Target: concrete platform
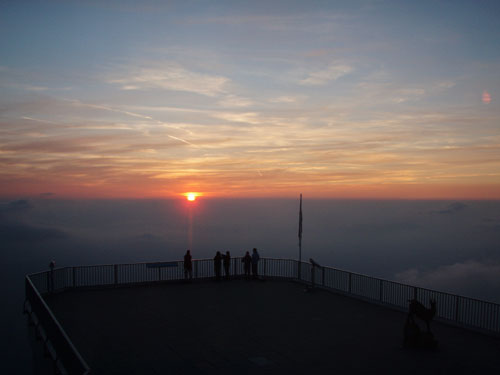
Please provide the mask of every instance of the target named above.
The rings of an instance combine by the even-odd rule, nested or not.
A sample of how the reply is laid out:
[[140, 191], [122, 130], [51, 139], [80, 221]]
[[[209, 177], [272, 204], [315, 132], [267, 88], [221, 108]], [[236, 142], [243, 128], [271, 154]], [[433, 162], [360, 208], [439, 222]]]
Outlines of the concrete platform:
[[376, 374], [500, 374], [500, 339], [434, 322], [431, 328], [439, 342], [438, 350], [403, 349], [403, 331], [406, 315], [380, 306], [321, 290], [306, 294], [303, 284], [286, 281], [259, 281], [234, 280], [218, 282], [211, 281], [182, 284], [167, 284], [96, 290], [74, 290], [50, 296], [47, 301], [70, 337], [95, 374]]

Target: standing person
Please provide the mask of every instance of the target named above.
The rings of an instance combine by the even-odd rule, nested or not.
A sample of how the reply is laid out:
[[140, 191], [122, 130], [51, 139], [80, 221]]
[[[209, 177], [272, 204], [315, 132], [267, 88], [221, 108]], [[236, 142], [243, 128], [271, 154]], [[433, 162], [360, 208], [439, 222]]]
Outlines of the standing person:
[[244, 270], [245, 278], [250, 278], [250, 272], [252, 260], [252, 258], [247, 250], [246, 253], [244, 257], [242, 259], [242, 263], [244, 263]]
[[258, 278], [258, 263], [260, 259], [259, 253], [258, 253], [256, 248], [253, 248], [253, 252], [251, 258], [252, 268], [252, 272], [253, 278]]
[[190, 253], [190, 250], [188, 249], [184, 257], [184, 273], [185, 279], [187, 279], [192, 280], [192, 257]]
[[218, 250], [214, 258], [214, 268], [216, 279], [216, 280], [220, 280], [221, 274], [221, 268], [222, 256], [220, 252]]
[[225, 255], [223, 257], [223, 262], [225, 274], [225, 278], [228, 279], [229, 279], [230, 275], [229, 273], [230, 269], [230, 262], [231, 258], [230, 253], [228, 250]]

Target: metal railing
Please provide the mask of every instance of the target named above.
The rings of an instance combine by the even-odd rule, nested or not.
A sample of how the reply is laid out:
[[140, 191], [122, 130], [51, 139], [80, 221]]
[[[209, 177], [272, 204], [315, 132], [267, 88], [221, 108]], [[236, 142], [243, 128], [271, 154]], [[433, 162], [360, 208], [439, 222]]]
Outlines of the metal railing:
[[419, 287], [409, 285], [328, 267], [313, 267], [308, 263], [302, 262], [302, 281], [312, 283], [312, 274], [314, 274], [314, 284], [327, 289], [338, 291], [348, 295], [359, 297], [369, 301], [373, 301], [387, 306], [407, 310], [410, 299], [416, 299], [429, 308], [431, 298], [436, 301], [436, 318], [446, 322], [450, 322], [466, 328], [481, 330], [487, 333], [500, 334], [500, 305], [495, 303]]
[[[52, 356], [55, 372], [66, 374], [80, 374], [84, 375], [90, 373], [90, 368], [75, 347], [31, 280], [30, 275], [25, 278], [25, 287], [26, 299], [24, 308], [26, 313], [28, 313], [32, 322], [35, 326], [36, 335], [43, 339], [46, 351]], [[31, 275], [31, 276], [39, 280], [43, 279], [43, 275], [48, 281], [47, 272]]]
[[[289, 259], [261, 258], [258, 267], [258, 274], [267, 278], [278, 278], [310, 283], [319, 287], [376, 302], [386, 306], [401, 309], [408, 309], [408, 300], [415, 298], [428, 307], [430, 298], [436, 301], [436, 318], [463, 326], [495, 334], [500, 334], [500, 308], [499, 304], [408, 285], [329, 267], [317, 267], [305, 262]], [[73, 374], [87, 374], [90, 370], [73, 345], [43, 299], [43, 295], [67, 289], [97, 287], [132, 285], [149, 283], [184, 281], [184, 261], [168, 262], [142, 263], [65, 267], [26, 276], [26, 299], [29, 303], [32, 311], [45, 329], [49, 340], [66, 368]], [[215, 277], [212, 259], [193, 260], [193, 279], [210, 279]], [[231, 277], [241, 277], [245, 273], [241, 257], [231, 258], [230, 273]], [[299, 281], [299, 266], [301, 269]]]

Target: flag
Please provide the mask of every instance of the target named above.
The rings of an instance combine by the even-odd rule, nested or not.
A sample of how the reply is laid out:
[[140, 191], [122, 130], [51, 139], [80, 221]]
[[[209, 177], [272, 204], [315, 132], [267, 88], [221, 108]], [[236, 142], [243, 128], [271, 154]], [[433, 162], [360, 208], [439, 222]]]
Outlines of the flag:
[[299, 244], [301, 243], [302, 237], [302, 222], [303, 218], [302, 211], [302, 194], [300, 194], [300, 203], [299, 220], [299, 227], [298, 232]]
[[298, 236], [299, 242], [299, 258], [297, 263], [298, 269], [298, 279], [301, 280], [301, 271], [302, 267], [301, 260], [301, 251], [302, 231], [302, 223], [303, 219], [302, 210], [302, 194], [300, 194], [300, 201], [299, 220]]

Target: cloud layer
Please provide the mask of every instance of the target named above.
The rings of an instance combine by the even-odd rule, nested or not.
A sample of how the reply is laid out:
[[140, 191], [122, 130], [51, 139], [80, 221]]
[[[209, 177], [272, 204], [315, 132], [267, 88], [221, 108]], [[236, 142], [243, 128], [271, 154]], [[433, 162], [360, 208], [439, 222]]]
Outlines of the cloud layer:
[[473, 295], [477, 298], [482, 299], [492, 300], [493, 296], [500, 291], [500, 262], [496, 261], [490, 261], [490, 262], [474, 260], [468, 260], [468, 261], [445, 265], [430, 270], [422, 271], [417, 268], [412, 268], [396, 274], [395, 278], [397, 281], [411, 285], [415, 285], [435, 290], [451, 292], [469, 296]]
[[156, 66], [127, 68], [121, 73], [112, 73], [115, 78], [109, 79], [108, 83], [117, 84], [124, 90], [145, 90], [156, 89], [178, 91], [182, 91], [205, 95], [210, 97], [219, 95], [224, 92], [229, 81], [226, 77], [206, 74], [190, 71], [178, 64], [167, 62], [161, 64], [155, 63]]

